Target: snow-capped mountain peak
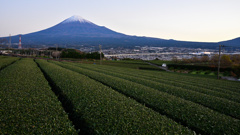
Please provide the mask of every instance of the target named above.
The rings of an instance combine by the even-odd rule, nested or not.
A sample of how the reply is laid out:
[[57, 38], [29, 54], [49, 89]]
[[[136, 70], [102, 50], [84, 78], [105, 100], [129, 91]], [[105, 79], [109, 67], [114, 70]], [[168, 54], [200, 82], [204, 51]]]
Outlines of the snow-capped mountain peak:
[[69, 18], [63, 21], [62, 23], [67, 23], [74, 22], [87, 23], [91, 23], [91, 22], [85, 19], [80, 16], [75, 15], [73, 16], [72, 16]]

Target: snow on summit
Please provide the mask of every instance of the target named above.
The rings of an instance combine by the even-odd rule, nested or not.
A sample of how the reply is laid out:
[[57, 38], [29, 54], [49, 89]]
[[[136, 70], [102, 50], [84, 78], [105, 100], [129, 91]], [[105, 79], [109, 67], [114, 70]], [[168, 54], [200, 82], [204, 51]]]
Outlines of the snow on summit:
[[74, 22], [87, 23], [91, 23], [91, 22], [85, 19], [80, 16], [75, 15], [73, 16], [72, 16], [69, 18], [63, 21], [62, 23], [67, 23]]

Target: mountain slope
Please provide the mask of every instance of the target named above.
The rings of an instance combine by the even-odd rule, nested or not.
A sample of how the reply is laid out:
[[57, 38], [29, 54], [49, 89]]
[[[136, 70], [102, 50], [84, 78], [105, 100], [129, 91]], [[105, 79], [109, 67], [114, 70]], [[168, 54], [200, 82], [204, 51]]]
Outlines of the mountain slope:
[[[99, 26], [81, 17], [77, 16], [73, 16], [56, 25], [47, 29], [40, 31], [23, 35], [22, 36], [22, 42], [23, 46], [32, 45], [45, 45], [52, 46], [57, 43], [60, 46], [73, 46], [77, 47], [81, 45], [88, 46], [97, 46], [101, 44], [105, 47], [126, 47], [130, 48], [136, 46], [157, 46], [161, 47], [165, 46], [170, 47], [179, 47], [202, 48], [217, 48], [219, 43], [195, 42], [180, 41], [172, 40], [166, 40], [157, 38], [143, 37], [131, 36], [116, 32], [102, 26]], [[12, 36], [12, 42], [18, 43], [18, 36]], [[232, 42], [231, 40], [226, 42]], [[240, 46], [238, 43], [236, 45]]]
[[233, 47], [240, 47], [240, 37], [237, 38], [225, 41], [219, 42], [219, 44], [220, 44]]
[[95, 24], [78, 16], [73, 16], [56, 25], [52, 27], [45, 30], [33, 33], [30, 34], [33, 34], [43, 36], [49, 36], [54, 37], [63, 36], [88, 37], [124, 37], [125, 35], [113, 31], [105, 27], [102, 27]]
[[[56, 25], [47, 29], [40, 31], [23, 35], [22, 36], [22, 44], [29, 45], [29, 44], [40, 45], [44, 44], [47, 45], [59, 44], [60, 45], [67, 45], [78, 44], [93, 45], [106, 42], [110, 39], [121, 38], [125, 38], [129, 36], [119, 33], [115, 32], [105, 27], [101, 26], [99, 26], [93, 23], [78, 16], [73, 16]], [[18, 36], [13, 36], [11, 41], [17, 43], [18, 41]]]

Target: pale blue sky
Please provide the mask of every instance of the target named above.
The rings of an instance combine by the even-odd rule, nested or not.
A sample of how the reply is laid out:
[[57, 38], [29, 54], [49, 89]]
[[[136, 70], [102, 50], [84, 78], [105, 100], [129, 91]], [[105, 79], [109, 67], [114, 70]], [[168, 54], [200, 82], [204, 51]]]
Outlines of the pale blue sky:
[[40, 0], [0, 0], [0, 37], [19, 34], [24, 34], [33, 32], [48, 28], [74, 15], [78, 15], [98, 25], [107, 27], [115, 31], [130, 35], [144, 36], [178, 40], [193, 41], [214, 42], [232, 39], [240, 36], [240, 0], [117, 0]]

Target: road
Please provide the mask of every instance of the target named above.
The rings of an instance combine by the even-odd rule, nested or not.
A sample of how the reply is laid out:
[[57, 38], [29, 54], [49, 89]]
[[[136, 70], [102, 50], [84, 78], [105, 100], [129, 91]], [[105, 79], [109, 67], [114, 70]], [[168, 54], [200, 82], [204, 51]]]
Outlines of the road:
[[167, 67], [163, 67], [149, 62], [147, 62], [146, 61], [144, 62], [150, 65], [157, 67], [164, 70], [168, 72], [174, 72], [169, 70], [168, 71]]

